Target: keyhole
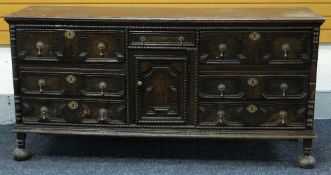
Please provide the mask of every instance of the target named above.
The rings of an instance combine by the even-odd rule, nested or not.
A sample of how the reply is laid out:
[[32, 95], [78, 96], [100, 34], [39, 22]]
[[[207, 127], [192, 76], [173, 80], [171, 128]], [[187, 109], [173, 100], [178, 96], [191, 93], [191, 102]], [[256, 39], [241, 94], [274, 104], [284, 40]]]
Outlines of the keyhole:
[[71, 30], [67, 30], [64, 34], [67, 39], [71, 39], [75, 37], [75, 32]]
[[261, 37], [260, 33], [256, 32], [252, 32], [249, 36], [251, 40], [257, 40]]
[[75, 83], [76, 81], [76, 77], [73, 75], [69, 75], [66, 77], [66, 81], [69, 83]]
[[72, 101], [68, 103], [68, 107], [73, 110], [77, 109], [78, 107], [78, 103], [76, 101]]

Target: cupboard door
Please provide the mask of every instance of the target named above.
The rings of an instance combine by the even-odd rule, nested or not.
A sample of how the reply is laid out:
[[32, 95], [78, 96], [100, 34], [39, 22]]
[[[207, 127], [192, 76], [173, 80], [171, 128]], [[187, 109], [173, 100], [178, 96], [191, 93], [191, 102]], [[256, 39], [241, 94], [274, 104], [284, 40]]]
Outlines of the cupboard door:
[[149, 55], [135, 56], [136, 72], [135, 83], [136, 89], [135, 94], [136, 98], [136, 120], [138, 124], [182, 124], [186, 123], [186, 119], [188, 108], [187, 102], [188, 92], [188, 55], [155, 55], [153, 56]]

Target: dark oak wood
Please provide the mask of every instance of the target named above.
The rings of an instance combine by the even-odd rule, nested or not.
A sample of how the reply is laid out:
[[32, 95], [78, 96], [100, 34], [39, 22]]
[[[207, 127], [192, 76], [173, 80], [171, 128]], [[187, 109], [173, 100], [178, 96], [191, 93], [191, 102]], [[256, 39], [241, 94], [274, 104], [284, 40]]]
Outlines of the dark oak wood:
[[277, 21], [298, 21], [322, 22], [323, 18], [307, 8], [265, 8], [261, 9], [241, 8], [223, 8], [225, 9], [217, 8], [140, 8], [120, 7], [116, 8], [98, 7], [77, 7], [63, 6], [59, 7], [55, 6], [34, 6], [18, 11], [7, 16], [7, 19], [12, 19], [16, 20], [21, 19], [31, 19], [40, 20], [45, 19], [49, 21], [61, 19], [72, 20], [74, 19], [79, 20], [85, 19], [86, 20], [96, 20], [100, 21], [105, 20], [130, 21], [171, 21], [175, 20], [186, 21], [213, 21], [217, 22], [222, 21], [248, 21], [253, 22], [258, 20], [266, 22]]
[[305, 168], [314, 168], [315, 161], [312, 152], [312, 141], [316, 136], [313, 130], [315, 87], [320, 25], [325, 19], [308, 9], [302, 8], [267, 9], [233, 9], [143, 8], [55, 7], [30, 7], [5, 17], [10, 26], [16, 116], [17, 148], [13, 153], [15, 160], [28, 160], [31, 154], [25, 149], [26, 132], [58, 134], [113, 136], [198, 138], [285, 139], [304, 139], [304, 155], [298, 159], [298, 166]]

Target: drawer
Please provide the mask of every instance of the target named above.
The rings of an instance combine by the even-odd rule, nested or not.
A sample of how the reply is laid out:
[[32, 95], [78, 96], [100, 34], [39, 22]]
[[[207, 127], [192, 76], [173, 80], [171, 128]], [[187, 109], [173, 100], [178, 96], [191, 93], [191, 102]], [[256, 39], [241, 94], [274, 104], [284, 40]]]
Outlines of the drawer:
[[243, 64], [264, 65], [268, 64], [273, 65], [293, 65], [297, 64], [300, 65], [308, 63], [310, 59], [311, 41], [311, 31], [235, 31], [237, 32], [229, 31], [200, 31], [200, 64], [211, 64], [215, 65], [232, 64]]
[[129, 36], [129, 44], [132, 46], [195, 46], [195, 32], [191, 31], [130, 31]]
[[70, 30], [62, 29], [56, 30], [18, 29], [17, 32], [17, 53], [18, 59], [26, 61], [36, 61], [69, 62], [124, 62], [124, 32], [119, 30], [114, 31], [112, 30], [108, 31], [80, 30]]
[[262, 51], [261, 56], [261, 63], [266, 64], [279, 64], [283, 65], [290, 64], [304, 64], [308, 63], [310, 59], [311, 41], [311, 32], [299, 31], [271, 31], [269, 32], [261, 32], [261, 38], [263, 41], [263, 46], [261, 50]]
[[303, 127], [305, 123], [307, 112], [307, 104], [269, 103], [250, 102], [238, 103], [228, 103], [200, 103], [198, 113], [199, 126], [218, 126], [241, 127], [281, 127], [285, 128], [292, 127]]
[[308, 76], [304, 75], [266, 75], [268, 76], [260, 75], [199, 75], [199, 94], [200, 98], [207, 99], [244, 99], [253, 98], [276, 99], [303, 99], [307, 98]]
[[121, 98], [125, 96], [125, 74], [117, 73], [89, 73], [67, 72], [49, 72], [27, 71], [20, 71], [20, 78], [21, 94], [30, 95], [73, 95], [96, 96], [119, 97]]
[[200, 64], [236, 64], [247, 63], [246, 49], [245, 32], [236, 32], [224, 31], [220, 32], [216, 31], [202, 31], [200, 34]]
[[30, 98], [22, 98], [22, 107], [23, 123], [59, 123], [100, 124], [120, 124], [118, 125], [126, 124], [127, 119], [126, 112], [126, 106], [124, 102], [119, 101], [99, 100], [101, 99], [95, 100], [67, 99]]

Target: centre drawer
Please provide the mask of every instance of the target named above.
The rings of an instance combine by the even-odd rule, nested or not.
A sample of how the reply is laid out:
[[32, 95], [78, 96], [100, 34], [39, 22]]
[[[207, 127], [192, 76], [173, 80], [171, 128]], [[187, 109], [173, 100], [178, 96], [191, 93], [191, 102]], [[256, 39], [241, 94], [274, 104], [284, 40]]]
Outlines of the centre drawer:
[[57, 96], [64, 95], [74, 95], [93, 96], [121, 98], [125, 97], [125, 81], [126, 77], [124, 73], [91, 73], [69, 72], [52, 72], [24, 71], [20, 71], [20, 76], [21, 94], [26, 95], [53, 95]]
[[251, 98], [276, 99], [306, 99], [308, 86], [307, 87], [308, 79], [308, 75], [250, 75], [220, 75], [199, 75], [199, 97], [202, 99], [247, 99]]
[[130, 31], [129, 36], [129, 45], [134, 46], [185, 46], [195, 46], [195, 32], [193, 31]]
[[126, 105], [124, 101], [93, 99], [85, 99], [65, 98], [67, 99], [59, 98], [28, 98], [22, 97], [22, 107], [23, 123], [54, 123], [61, 123], [84, 124], [115, 124], [122, 125], [127, 122]]

